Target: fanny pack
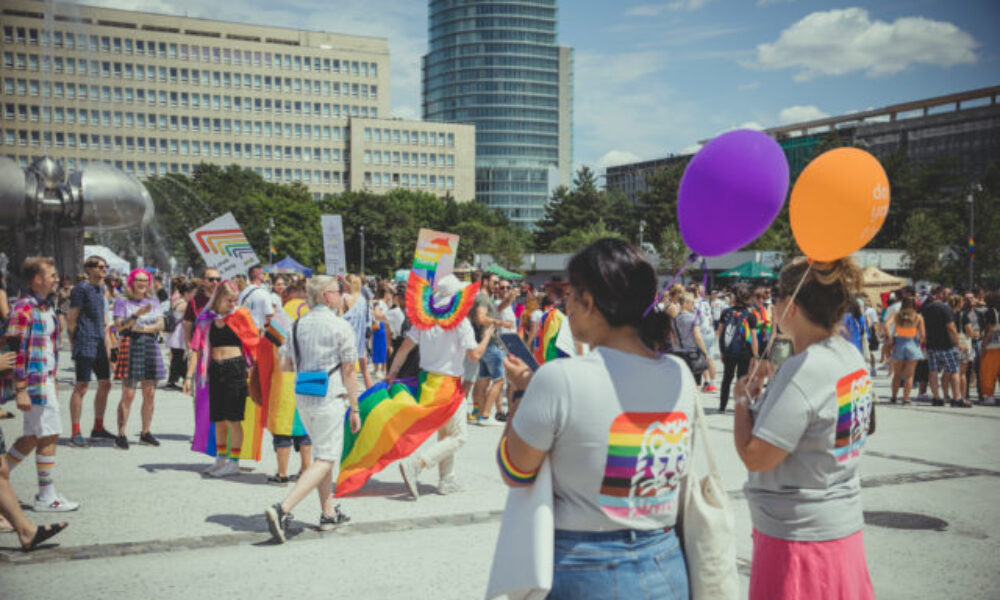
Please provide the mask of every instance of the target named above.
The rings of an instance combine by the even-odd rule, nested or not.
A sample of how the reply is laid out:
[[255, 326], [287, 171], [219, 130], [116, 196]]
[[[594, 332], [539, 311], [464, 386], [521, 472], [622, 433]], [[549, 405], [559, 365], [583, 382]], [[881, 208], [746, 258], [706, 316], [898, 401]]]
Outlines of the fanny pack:
[[[295, 381], [294, 392], [300, 395], [305, 395], [319, 397], [326, 397], [331, 375], [339, 369], [339, 364], [327, 371], [320, 371], [297, 372]], [[298, 371], [301, 359], [297, 337], [298, 319], [293, 326], [292, 338], [295, 351], [296, 363], [296, 369]]]

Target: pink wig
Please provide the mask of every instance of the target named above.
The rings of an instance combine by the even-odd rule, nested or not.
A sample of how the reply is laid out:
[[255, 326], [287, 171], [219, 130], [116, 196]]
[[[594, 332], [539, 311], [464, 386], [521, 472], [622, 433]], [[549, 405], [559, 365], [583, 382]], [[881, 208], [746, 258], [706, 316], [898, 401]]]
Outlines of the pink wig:
[[135, 277], [141, 274], [145, 274], [147, 278], [147, 282], [151, 285], [153, 280], [152, 276], [149, 272], [144, 269], [140, 268], [136, 268], [130, 272], [127, 278], [127, 285], [129, 289], [134, 291], [133, 288], [133, 284]]

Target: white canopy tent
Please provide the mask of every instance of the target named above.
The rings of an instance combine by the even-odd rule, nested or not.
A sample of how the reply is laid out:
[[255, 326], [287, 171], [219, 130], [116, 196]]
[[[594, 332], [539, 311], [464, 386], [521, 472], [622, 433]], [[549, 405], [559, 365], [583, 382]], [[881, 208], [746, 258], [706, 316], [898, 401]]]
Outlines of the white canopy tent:
[[85, 259], [90, 256], [99, 256], [108, 262], [109, 271], [117, 271], [126, 275], [131, 269], [130, 263], [116, 254], [110, 249], [105, 246], [99, 245], [85, 245], [83, 254]]

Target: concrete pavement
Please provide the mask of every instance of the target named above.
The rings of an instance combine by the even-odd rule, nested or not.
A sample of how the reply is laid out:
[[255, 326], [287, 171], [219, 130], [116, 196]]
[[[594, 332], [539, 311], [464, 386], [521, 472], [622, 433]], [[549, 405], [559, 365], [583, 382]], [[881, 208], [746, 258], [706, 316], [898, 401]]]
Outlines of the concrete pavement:
[[[39, 524], [64, 517], [71, 525], [50, 548], [29, 555], [18, 552], [13, 534], [0, 534], [0, 599], [130, 597], [297, 598], [317, 590], [333, 597], [382, 598], [479, 598], [484, 592], [506, 492], [495, 470], [493, 455], [502, 428], [470, 426], [469, 441], [459, 455], [457, 469], [465, 492], [444, 497], [435, 493], [436, 473], [423, 473], [420, 501], [409, 500], [395, 465], [378, 475], [358, 493], [341, 501], [352, 523], [331, 534], [313, 530], [320, 511], [314, 494], [294, 511], [300, 532], [281, 548], [269, 544], [262, 511], [288, 491], [264, 483], [276, 467], [266, 433], [264, 460], [251, 471], [231, 479], [209, 480], [197, 473], [210, 459], [189, 451], [192, 417], [191, 400], [178, 393], [159, 389], [153, 431], [164, 444], [158, 448], [134, 445], [127, 453], [104, 445], [81, 450], [65, 445], [59, 447], [55, 479], [59, 492], [83, 504], [80, 511], [63, 516], [28, 513]], [[865, 534], [870, 569], [878, 598], [999, 598], [1000, 584], [996, 558], [1000, 553], [1000, 435], [1000, 408], [979, 406], [969, 411], [918, 404], [905, 408], [882, 403], [877, 406], [877, 432], [868, 442], [863, 468], [864, 500], [868, 523]], [[747, 476], [731, 444], [732, 415], [709, 414], [710, 435], [736, 515], [739, 563], [745, 590], [751, 549], [749, 512], [740, 490]], [[35, 470], [30, 461], [15, 470], [11, 479], [22, 501], [29, 501], [36, 488]], [[20, 434], [20, 419], [0, 422], [9, 444]], [[85, 402], [84, 429], [89, 432], [92, 417], [92, 391]], [[68, 384], [59, 391], [68, 435]], [[132, 441], [139, 432], [137, 405], [128, 430]], [[107, 417], [111, 423], [119, 392], [114, 388]], [[887, 379], [879, 376], [876, 389], [885, 394]], [[714, 408], [717, 398], [704, 396], [704, 407]]]

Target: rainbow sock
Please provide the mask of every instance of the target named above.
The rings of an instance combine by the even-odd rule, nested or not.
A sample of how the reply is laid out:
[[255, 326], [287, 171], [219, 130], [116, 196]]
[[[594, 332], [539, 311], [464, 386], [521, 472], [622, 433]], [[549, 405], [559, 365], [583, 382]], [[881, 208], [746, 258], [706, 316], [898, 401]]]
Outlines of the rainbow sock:
[[24, 460], [25, 455], [18, 451], [17, 448], [12, 446], [7, 454], [7, 461], [11, 470], [12, 470]]
[[38, 499], [45, 500], [52, 498], [55, 494], [52, 475], [55, 465], [55, 456], [47, 456], [36, 454], [36, 465], [38, 480], [38, 490], [39, 488]]
[[226, 458], [228, 454], [228, 447], [226, 443], [217, 444], [217, 457], [221, 460]]
[[232, 447], [230, 453], [229, 460], [234, 463], [238, 463], [240, 459], [241, 451], [241, 447]]

